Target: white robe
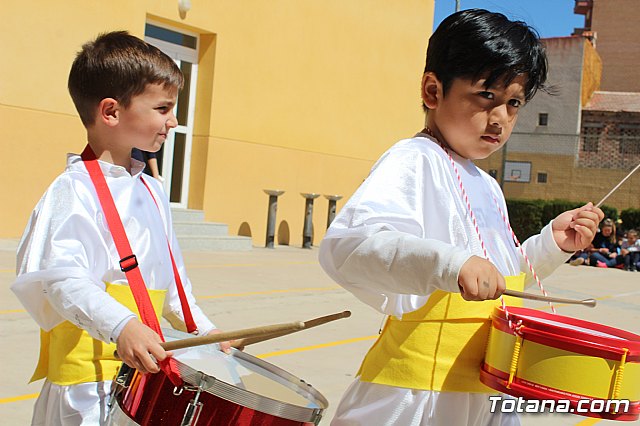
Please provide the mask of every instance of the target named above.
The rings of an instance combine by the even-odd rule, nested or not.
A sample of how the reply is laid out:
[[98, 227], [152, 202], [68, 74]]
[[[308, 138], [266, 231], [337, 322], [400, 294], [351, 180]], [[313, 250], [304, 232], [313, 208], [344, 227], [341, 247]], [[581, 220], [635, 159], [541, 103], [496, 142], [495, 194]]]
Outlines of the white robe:
[[[458, 272], [471, 255], [483, 256], [480, 241], [471, 221], [449, 158], [442, 148], [427, 135], [419, 133], [416, 137], [398, 142], [380, 158], [365, 181], [337, 215], [320, 247], [319, 261], [324, 270], [337, 282], [361, 300], [382, 313], [399, 317], [422, 307], [435, 289], [458, 293]], [[498, 425], [519, 424], [517, 417], [489, 413], [490, 403], [486, 394], [422, 391], [364, 382], [356, 380], [343, 396], [332, 425]], [[496, 205], [506, 214], [506, 204], [498, 183], [470, 161], [451, 153], [459, 171], [490, 259], [503, 275], [516, 275], [522, 271], [527, 273], [527, 282], [531, 285], [531, 273], [515, 245]], [[556, 246], [549, 223], [540, 233], [524, 242], [524, 249], [540, 278], [547, 276], [570, 256]]]
[[[26, 309], [42, 329], [49, 330], [66, 320], [86, 330], [92, 337], [107, 342], [115, 342], [124, 325], [136, 315], [105, 292], [105, 282], [126, 284], [126, 277], [119, 267], [119, 257], [96, 193], [88, 173], [80, 157], [69, 154], [65, 171], [54, 180], [33, 211], [18, 248], [17, 265], [17, 277], [12, 289]], [[173, 231], [169, 202], [159, 182], [150, 177], [144, 177], [159, 207], [154, 203], [149, 192], [140, 179], [144, 164], [132, 159], [131, 175], [123, 167], [100, 161], [100, 165], [123, 223], [133, 252], [137, 257], [146, 286], [151, 289], [168, 290], [162, 314], [175, 328], [184, 330], [184, 322], [168, 248], [169, 240], [196, 326], [201, 334], [206, 334], [215, 327], [196, 304], [176, 237]], [[108, 394], [109, 383], [92, 383], [69, 386], [58, 386], [46, 381], [34, 411], [34, 424], [58, 425], [95, 424], [102, 415], [98, 399], [104, 406], [104, 396]]]

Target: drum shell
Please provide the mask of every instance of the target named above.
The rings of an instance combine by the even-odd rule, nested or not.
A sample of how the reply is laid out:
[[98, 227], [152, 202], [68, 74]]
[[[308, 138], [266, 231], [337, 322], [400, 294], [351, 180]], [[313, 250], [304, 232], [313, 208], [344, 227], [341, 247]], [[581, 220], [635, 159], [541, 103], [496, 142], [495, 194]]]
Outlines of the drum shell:
[[[512, 323], [523, 321], [518, 333], [522, 340], [512, 385], [508, 384], [517, 337], [515, 331], [510, 327], [503, 310], [499, 308], [494, 311], [484, 364], [481, 373], [481, 381], [492, 388], [511, 395], [528, 399], [567, 399], [577, 403], [580, 399], [603, 400], [615, 399], [629, 401], [630, 409], [627, 413], [575, 413], [586, 415], [621, 420], [636, 420], [640, 415], [640, 336], [610, 327], [524, 308], [509, 308], [508, 312]], [[593, 335], [573, 329], [573, 327], [591, 330], [596, 333], [605, 333], [611, 337]], [[565, 328], [556, 324], [566, 323]], [[622, 377], [618, 377], [622, 365]], [[623, 354], [626, 359], [622, 364]]]
[[[145, 375], [135, 372], [132, 378], [130, 387], [124, 390], [121, 396], [117, 398], [118, 408], [133, 421], [127, 424], [134, 425], [157, 426], [180, 425], [188, 405], [195, 395], [195, 391], [185, 390], [179, 395], [173, 394], [174, 387], [166, 375], [161, 373]], [[196, 424], [198, 426], [214, 426], [227, 425], [250, 426], [312, 426], [312, 422], [299, 422], [268, 414], [242, 406], [206, 392], [202, 392], [198, 398], [205, 408], [201, 413]], [[139, 385], [144, 376], [146, 383]]]
[[[187, 424], [197, 425], [280, 426], [314, 425], [320, 421], [321, 415], [328, 405], [327, 400], [309, 384], [274, 365], [233, 348], [230, 355], [220, 352], [216, 345], [206, 345], [174, 351], [174, 364], [185, 383], [177, 389], [163, 372], [155, 374], [142, 374], [123, 364], [112, 388], [108, 426], [157, 425], [169, 426]], [[195, 398], [199, 407], [196, 417], [198, 422], [182, 423], [185, 413]], [[162, 330], [168, 341], [190, 337], [190, 335], [174, 330]]]

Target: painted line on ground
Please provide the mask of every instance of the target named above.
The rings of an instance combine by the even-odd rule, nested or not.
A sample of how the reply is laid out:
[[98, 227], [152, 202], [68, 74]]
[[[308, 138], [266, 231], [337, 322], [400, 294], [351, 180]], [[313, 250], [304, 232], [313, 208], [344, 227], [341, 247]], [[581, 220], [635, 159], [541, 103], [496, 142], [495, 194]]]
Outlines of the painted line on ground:
[[586, 419], [581, 421], [575, 424], [577, 425], [574, 426], [587, 426], [595, 424], [603, 420], [599, 418], [588, 418]]
[[245, 297], [259, 295], [264, 295], [284, 293], [294, 293], [314, 291], [325, 291], [338, 290], [343, 288], [336, 286], [330, 286], [328, 287], [318, 287], [302, 288], [282, 289], [259, 291], [236, 293], [232, 293], [216, 295], [202, 296], [197, 296], [196, 299], [213, 299], [231, 297]]
[[[302, 288], [280, 289], [248, 292], [236, 293], [231, 293], [216, 295], [197, 296], [196, 299], [200, 300], [209, 299], [217, 299], [231, 297], [245, 297], [261, 295], [293, 293], [330, 291], [343, 289], [339, 286], [330, 286], [326, 287], [316, 287]], [[0, 310], [0, 315], [18, 313], [26, 313], [26, 310], [22, 309], [11, 309], [9, 310]]]
[[284, 350], [271, 352], [262, 354], [256, 355], [256, 357], [261, 359], [278, 356], [307, 351], [331, 347], [363, 341], [369, 340], [373, 340], [379, 337], [379, 335], [375, 335], [369, 336], [347, 339], [338, 341], [315, 345]]
[[0, 398], [0, 404], [2, 404], [16, 402], [33, 399], [37, 398], [39, 395], [39, 393], [36, 393], [32, 394], [28, 394], [14, 397], [4, 398]]
[[297, 265], [319, 265], [319, 261], [289, 261], [285, 262], [275, 262], [253, 263], [242, 263], [220, 264], [219, 265], [213, 264], [189, 264], [185, 265], [187, 270], [194, 269], [204, 269], [227, 268], [259, 267], [275, 267]]
[[[347, 339], [310, 346], [295, 348], [287, 350], [275, 351], [257, 355], [254, 356], [261, 359], [302, 352], [331, 347], [376, 339], [379, 335], [372, 335], [374, 336], [369, 336]], [[0, 398], [0, 404], [16, 402], [38, 398], [39, 393], [35, 393], [33, 394], [28, 394], [19, 396], [4, 398]]]

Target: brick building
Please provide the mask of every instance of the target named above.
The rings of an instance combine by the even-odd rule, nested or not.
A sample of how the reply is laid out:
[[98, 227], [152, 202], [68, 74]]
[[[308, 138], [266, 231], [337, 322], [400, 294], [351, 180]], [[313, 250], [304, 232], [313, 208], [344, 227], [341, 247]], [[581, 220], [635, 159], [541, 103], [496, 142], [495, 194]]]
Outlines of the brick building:
[[[640, 18], [640, 7], [632, 10], [631, 3], [638, 0], [576, 0], [575, 12], [585, 15], [585, 26], [575, 30], [573, 36], [545, 39], [550, 71], [548, 81], [553, 93], [540, 93], [521, 111], [518, 122], [506, 147], [502, 152], [477, 164], [501, 181], [506, 197], [518, 199], [564, 199], [577, 202], [598, 201], [628, 173], [640, 160], [640, 80], [638, 76], [640, 64], [640, 33], [627, 37], [624, 25], [616, 17], [626, 8], [630, 15]], [[640, 208], [640, 173], [636, 173], [605, 202], [619, 209]]]
[[573, 33], [577, 35], [585, 35], [592, 38], [603, 62], [603, 69], [600, 89], [605, 91], [628, 92], [640, 92], [640, 32], [637, 27], [640, 20], [640, 9], [638, 0], [575, 0], [575, 13], [585, 15], [585, 24], [583, 28], [578, 28]]
[[630, 169], [640, 162], [640, 93], [599, 91], [595, 93], [583, 110], [582, 117], [581, 142], [578, 159], [578, 167], [622, 169]]

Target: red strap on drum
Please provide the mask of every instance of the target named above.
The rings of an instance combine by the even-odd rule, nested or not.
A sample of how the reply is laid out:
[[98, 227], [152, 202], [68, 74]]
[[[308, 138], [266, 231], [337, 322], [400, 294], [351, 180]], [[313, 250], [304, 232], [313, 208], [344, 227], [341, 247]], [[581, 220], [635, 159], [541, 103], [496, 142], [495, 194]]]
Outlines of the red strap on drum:
[[[168, 235], [167, 237], [167, 244], [172, 263], [173, 272], [178, 293], [181, 304], [184, 319], [187, 331], [191, 333], [198, 331], [190, 309], [189, 305], [179, 273], [169, 242]], [[141, 175], [140, 179], [147, 189], [160, 212], [160, 208], [150, 188]]]
[[[145, 284], [139, 269], [137, 260], [132, 251], [120, 217], [105, 179], [93, 150], [88, 144], [81, 156], [93, 183], [119, 255], [121, 257], [120, 264], [121, 269], [125, 274], [132, 292], [143, 323], [153, 330], [165, 341]], [[177, 387], [182, 383], [175, 365], [170, 362], [171, 358], [159, 363], [162, 370]]]

